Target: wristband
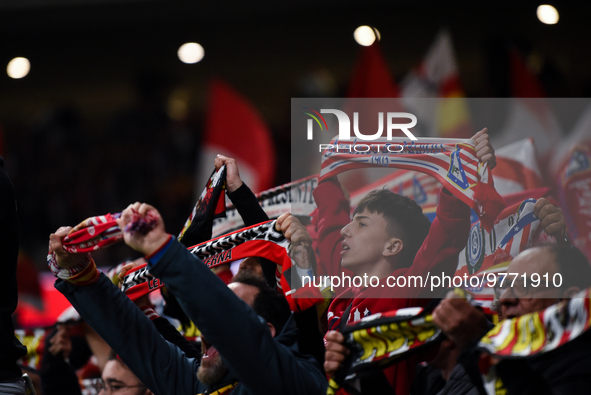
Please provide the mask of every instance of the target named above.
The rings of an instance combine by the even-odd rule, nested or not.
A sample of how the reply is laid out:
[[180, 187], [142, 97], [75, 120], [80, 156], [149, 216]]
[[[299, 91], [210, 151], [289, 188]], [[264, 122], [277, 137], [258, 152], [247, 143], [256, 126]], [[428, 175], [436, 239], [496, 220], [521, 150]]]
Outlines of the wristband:
[[100, 273], [97, 268], [95, 263], [90, 253], [87, 253], [82, 260], [82, 261], [77, 264], [67, 268], [60, 267], [57, 263], [55, 252], [47, 255], [48, 266], [55, 277], [68, 281], [76, 285], [88, 285], [97, 281]]
[[98, 270], [94, 261], [91, 257], [90, 259], [90, 264], [81, 272], [70, 278], [66, 280], [75, 285], [82, 286], [93, 284], [97, 282], [100, 275], [100, 271]]

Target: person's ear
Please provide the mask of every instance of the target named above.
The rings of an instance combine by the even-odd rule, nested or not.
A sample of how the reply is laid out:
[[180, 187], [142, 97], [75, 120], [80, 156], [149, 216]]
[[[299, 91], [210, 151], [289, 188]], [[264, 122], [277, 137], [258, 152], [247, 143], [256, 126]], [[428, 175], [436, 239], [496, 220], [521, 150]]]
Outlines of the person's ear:
[[276, 333], [276, 330], [272, 323], [267, 323], [267, 325], [271, 333], [272, 337], [275, 337]]
[[565, 290], [563, 294], [563, 298], [571, 298], [581, 291], [581, 289], [575, 286], [571, 286], [573, 287], [570, 287], [566, 290]]
[[403, 248], [403, 242], [401, 239], [395, 238], [394, 237], [389, 239], [386, 243], [385, 248], [384, 246], [383, 256], [388, 257], [394, 256], [395, 255], [401, 252]]

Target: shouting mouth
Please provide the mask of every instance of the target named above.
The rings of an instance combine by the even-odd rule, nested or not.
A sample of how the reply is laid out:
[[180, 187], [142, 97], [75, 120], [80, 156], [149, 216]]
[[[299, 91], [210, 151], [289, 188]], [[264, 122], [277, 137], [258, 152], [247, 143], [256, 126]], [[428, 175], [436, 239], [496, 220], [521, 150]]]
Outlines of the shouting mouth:
[[202, 358], [202, 362], [211, 358], [213, 358], [218, 355], [218, 353], [217, 349], [202, 336], [201, 338]]
[[341, 254], [342, 256], [345, 252], [350, 250], [350, 247], [346, 244], [348, 243], [343, 242], [341, 243], [342, 249]]

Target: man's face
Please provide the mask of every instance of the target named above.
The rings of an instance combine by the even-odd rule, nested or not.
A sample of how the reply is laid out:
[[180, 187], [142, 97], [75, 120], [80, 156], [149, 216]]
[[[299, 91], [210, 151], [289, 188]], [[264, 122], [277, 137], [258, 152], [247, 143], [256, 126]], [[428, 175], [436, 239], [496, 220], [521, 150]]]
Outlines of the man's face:
[[[516, 256], [507, 269], [507, 273], [512, 273], [504, 279], [512, 283], [514, 277], [513, 272], [518, 274], [515, 280], [514, 286], [506, 289], [501, 294], [499, 299], [500, 307], [499, 315], [501, 319], [511, 318], [534, 312], [543, 310], [557, 302], [560, 296], [560, 290], [552, 287], [552, 280], [553, 276], [558, 270], [554, 255], [546, 249], [538, 247], [526, 250]], [[532, 276], [536, 272], [541, 280], [538, 287], [533, 287]], [[550, 287], [545, 287], [545, 281], [543, 276], [547, 273], [550, 280]], [[525, 275], [525, 284], [522, 275]]]
[[211, 385], [222, 379], [228, 370], [224, 364], [218, 352], [206, 339], [202, 334], [201, 338], [202, 356], [200, 365], [197, 372], [197, 377], [199, 381], [206, 385]]
[[256, 257], [248, 257], [245, 259], [240, 263], [239, 270], [240, 271], [248, 270], [252, 272], [256, 275], [264, 278], [264, 274], [259, 259]]
[[304, 269], [311, 269], [311, 263], [309, 251], [307, 245], [301, 244], [292, 248], [291, 252], [291, 256], [295, 262], [298, 267]]
[[361, 212], [356, 214], [351, 223], [346, 226], [341, 230], [341, 234], [344, 238], [342, 243], [341, 260], [341, 265], [353, 271], [357, 274], [362, 274], [368, 272], [367, 268], [373, 266], [382, 258], [388, 242], [392, 237], [388, 235], [387, 228], [387, 223], [382, 214], [372, 213], [366, 209]]
[[[202, 354], [201, 363], [198, 369], [197, 376], [200, 381], [206, 385], [211, 385], [222, 379], [228, 370], [224, 364], [218, 351], [208, 341], [203, 335], [201, 336]], [[251, 308], [254, 304], [254, 301], [259, 289], [253, 286], [240, 283], [231, 283], [228, 286], [236, 295], [247, 303]]]
[[119, 361], [115, 360], [109, 360], [105, 365], [102, 374], [102, 379], [108, 391], [102, 390], [99, 394], [113, 393], [124, 395], [137, 395], [152, 394], [133, 373], [129, 368]]

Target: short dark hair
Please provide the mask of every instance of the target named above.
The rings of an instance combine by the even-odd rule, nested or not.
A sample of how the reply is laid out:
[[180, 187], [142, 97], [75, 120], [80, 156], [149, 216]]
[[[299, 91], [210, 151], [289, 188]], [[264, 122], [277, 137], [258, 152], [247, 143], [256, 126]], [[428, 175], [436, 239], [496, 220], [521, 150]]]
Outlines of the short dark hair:
[[265, 279], [247, 270], [248, 271], [239, 271], [232, 280], [232, 283], [239, 283], [256, 287], [259, 291], [254, 300], [252, 308], [258, 315], [274, 326], [277, 334], [279, 334], [287, 322], [291, 315], [291, 310], [285, 297], [280, 293], [268, 285]]
[[583, 290], [591, 286], [591, 267], [585, 255], [576, 247], [563, 244], [552, 244], [548, 243], [535, 246], [537, 247], [544, 248], [553, 254], [557, 265], [558, 271], [562, 277], [562, 282], [561, 289], [566, 290], [573, 286]]
[[387, 231], [390, 236], [399, 238], [403, 241], [402, 260], [404, 266], [409, 267], [428, 234], [431, 224], [428, 218], [423, 214], [422, 209], [413, 199], [394, 193], [386, 189], [370, 191], [359, 203], [353, 214], [355, 215], [362, 212], [366, 209], [372, 213], [377, 213], [383, 215], [387, 223]]

